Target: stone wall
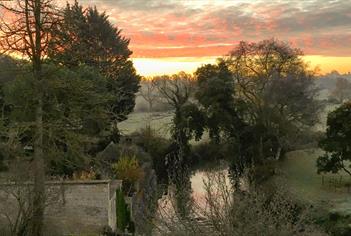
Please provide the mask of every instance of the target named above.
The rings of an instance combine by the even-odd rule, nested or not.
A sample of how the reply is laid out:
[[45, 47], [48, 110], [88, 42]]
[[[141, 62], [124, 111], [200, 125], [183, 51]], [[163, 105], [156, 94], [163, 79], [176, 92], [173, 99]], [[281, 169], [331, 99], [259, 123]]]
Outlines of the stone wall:
[[[45, 214], [45, 235], [95, 235], [101, 233], [104, 226], [110, 226], [114, 231], [116, 226], [116, 208], [115, 204], [116, 190], [121, 187], [121, 181], [99, 180], [93, 181], [76, 181], [54, 182], [47, 182], [47, 206]], [[2, 191], [0, 202], [0, 211], [16, 212], [16, 205], [18, 205], [13, 197], [7, 193], [9, 189], [19, 188], [15, 185], [7, 184], [6, 191]], [[0, 222], [6, 222], [4, 215], [0, 213]], [[26, 186], [31, 186], [27, 184]]]

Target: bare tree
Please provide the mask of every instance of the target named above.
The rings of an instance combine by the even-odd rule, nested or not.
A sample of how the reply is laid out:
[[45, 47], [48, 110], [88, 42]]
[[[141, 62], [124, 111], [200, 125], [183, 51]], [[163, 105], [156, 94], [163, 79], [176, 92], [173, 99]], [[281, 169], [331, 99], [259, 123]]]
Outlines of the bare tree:
[[173, 121], [172, 134], [174, 141], [180, 145], [181, 149], [187, 145], [192, 135], [192, 131], [190, 131], [188, 125], [187, 121], [188, 117], [185, 117], [182, 109], [187, 105], [189, 105], [191, 97], [194, 91], [194, 84], [195, 80], [192, 76], [183, 72], [178, 73], [171, 76], [163, 76], [155, 78], [155, 84], [158, 91], [162, 98], [173, 110], [174, 114]]
[[331, 96], [335, 98], [336, 98], [339, 103], [343, 103], [345, 99], [350, 99], [351, 97], [351, 82], [346, 79], [341, 77], [337, 77], [339, 78], [336, 78], [336, 82], [334, 90], [331, 92]]
[[184, 72], [180, 72], [180, 73], [170, 76], [166, 76], [168, 75], [156, 77], [154, 78], [156, 87], [161, 96], [166, 100], [168, 104], [172, 106], [175, 110], [179, 110], [186, 102], [188, 102], [194, 90], [195, 79], [191, 75]]
[[[315, 99], [318, 92], [314, 82], [315, 71], [309, 69], [307, 64], [303, 61], [302, 57], [303, 53], [300, 49], [291, 47], [287, 42], [271, 39], [255, 43], [242, 42], [232, 51], [227, 59], [228, 65], [234, 76], [235, 82], [235, 96], [245, 104], [245, 110], [242, 115], [249, 124], [264, 127], [268, 132], [262, 135], [262, 139], [267, 133], [272, 137], [270, 141], [276, 143], [272, 153], [264, 154], [264, 159], [269, 155], [279, 159], [281, 155], [281, 150], [292, 148], [302, 134], [307, 132], [311, 127], [318, 122], [318, 113], [321, 107], [320, 102]], [[258, 157], [263, 153], [261, 149]]]
[[30, 235], [34, 235], [38, 236], [42, 235], [44, 212], [45, 184], [45, 174], [43, 148], [43, 97], [45, 88], [44, 77], [42, 70], [43, 61], [46, 57], [50, 39], [54, 28], [58, 20], [56, 13], [55, 7], [52, 0], [16, 0], [18, 1], [1, 2], [0, 6], [4, 12], [0, 24], [0, 49], [2, 54], [19, 55], [29, 60], [32, 66], [32, 73], [35, 80], [36, 96], [36, 113], [33, 125], [35, 127], [34, 146], [34, 192], [33, 201], [34, 209], [32, 213], [32, 218], [30, 229]]
[[152, 112], [154, 105], [155, 102], [160, 98], [157, 90], [156, 83], [156, 79], [154, 78], [143, 78], [141, 81], [141, 85], [139, 93], [144, 100], [148, 103], [148, 109], [149, 113]]

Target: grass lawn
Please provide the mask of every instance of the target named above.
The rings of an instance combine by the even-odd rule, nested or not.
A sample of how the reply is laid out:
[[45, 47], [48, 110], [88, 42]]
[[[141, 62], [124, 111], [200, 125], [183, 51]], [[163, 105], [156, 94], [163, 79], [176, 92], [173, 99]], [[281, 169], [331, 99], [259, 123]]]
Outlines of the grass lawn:
[[[349, 193], [346, 187], [340, 187], [339, 181], [341, 180], [341, 185], [351, 182], [351, 178], [348, 174], [341, 172], [338, 174], [324, 174], [324, 184], [322, 184], [322, 175], [317, 175], [316, 160], [322, 153], [322, 151], [318, 149], [309, 149], [307, 150], [301, 150], [288, 153], [286, 159], [280, 163], [281, 172], [287, 182], [287, 186], [295, 193], [304, 200], [309, 201], [315, 204], [321, 204], [331, 210], [335, 210], [349, 214], [351, 214], [351, 189]], [[334, 182], [337, 183], [335, 188]]]
[[161, 135], [165, 137], [169, 137], [170, 133], [169, 131], [171, 126], [172, 120], [172, 113], [158, 112], [134, 112], [129, 115], [127, 120], [124, 121], [119, 124], [119, 128], [123, 134], [130, 134], [141, 129], [145, 128], [148, 124]]
[[[158, 132], [158, 134], [165, 138], [170, 138], [170, 131], [172, 123], [173, 113], [171, 112], [132, 112], [128, 117], [128, 119], [120, 123], [118, 127], [123, 134], [127, 135], [140, 130], [144, 128], [148, 125], [150, 125], [150, 127]], [[208, 133], [205, 131], [201, 140], [200, 141], [190, 140], [190, 144], [195, 144], [201, 142], [209, 140]]]

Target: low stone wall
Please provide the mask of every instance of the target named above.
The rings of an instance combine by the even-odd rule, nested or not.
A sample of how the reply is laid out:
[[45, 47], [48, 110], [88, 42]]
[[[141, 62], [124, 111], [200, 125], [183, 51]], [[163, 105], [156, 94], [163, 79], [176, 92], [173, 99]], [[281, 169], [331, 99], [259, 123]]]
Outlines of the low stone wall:
[[[116, 208], [115, 204], [116, 194], [116, 190], [121, 187], [122, 181], [98, 180], [92, 181], [75, 181], [53, 182], [47, 182], [47, 205], [45, 215], [45, 235], [96, 235], [101, 233], [104, 227], [108, 226], [115, 230], [116, 228]], [[9, 194], [11, 191], [16, 192], [19, 185], [11, 184], [7, 184], [0, 188], [0, 223], [6, 224], [7, 219], [4, 213], [16, 213], [18, 208], [18, 204], [14, 197], [14, 194]], [[31, 186], [27, 184], [26, 187]], [[1, 191], [5, 189], [7, 191]]]

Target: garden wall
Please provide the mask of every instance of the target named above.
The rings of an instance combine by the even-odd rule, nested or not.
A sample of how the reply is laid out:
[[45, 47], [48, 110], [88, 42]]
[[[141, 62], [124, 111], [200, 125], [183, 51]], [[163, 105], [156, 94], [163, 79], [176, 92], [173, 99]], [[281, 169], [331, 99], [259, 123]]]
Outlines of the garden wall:
[[[110, 226], [114, 231], [116, 226], [116, 208], [115, 204], [116, 190], [121, 187], [121, 181], [98, 180], [92, 181], [79, 181], [47, 182], [47, 206], [45, 214], [45, 235], [95, 235], [101, 233], [105, 226]], [[7, 210], [9, 214], [17, 212], [18, 205], [13, 195], [18, 192], [18, 185], [12, 184], [2, 185], [0, 196], [2, 198], [0, 202], [0, 217], [0, 223], [6, 224], [6, 218], [3, 213]], [[30, 187], [30, 184], [25, 185]], [[7, 191], [1, 191], [5, 189]]]

